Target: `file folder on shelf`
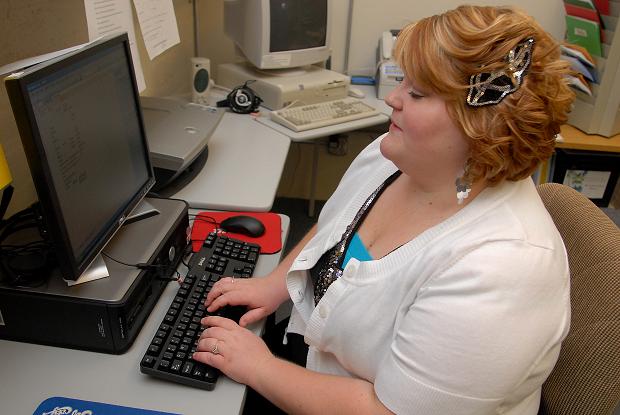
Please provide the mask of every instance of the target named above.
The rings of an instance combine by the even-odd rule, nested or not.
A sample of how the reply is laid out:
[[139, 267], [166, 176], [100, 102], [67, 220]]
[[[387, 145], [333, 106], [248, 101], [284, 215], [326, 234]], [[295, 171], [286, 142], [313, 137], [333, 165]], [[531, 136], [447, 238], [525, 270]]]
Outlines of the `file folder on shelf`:
[[597, 23], [590, 20], [578, 17], [567, 15], [566, 17], [567, 33], [567, 41], [570, 43], [576, 44], [585, 48], [591, 55], [602, 56], [601, 40], [600, 35], [600, 25]]

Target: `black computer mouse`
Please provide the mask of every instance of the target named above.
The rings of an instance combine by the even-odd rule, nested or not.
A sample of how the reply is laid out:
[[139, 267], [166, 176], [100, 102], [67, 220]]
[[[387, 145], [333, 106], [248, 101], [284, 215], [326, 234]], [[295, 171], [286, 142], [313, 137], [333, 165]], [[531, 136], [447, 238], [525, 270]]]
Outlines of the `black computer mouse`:
[[219, 227], [225, 231], [245, 235], [252, 237], [259, 237], [265, 233], [265, 228], [262, 222], [255, 218], [250, 216], [239, 215], [227, 218], [220, 223]]

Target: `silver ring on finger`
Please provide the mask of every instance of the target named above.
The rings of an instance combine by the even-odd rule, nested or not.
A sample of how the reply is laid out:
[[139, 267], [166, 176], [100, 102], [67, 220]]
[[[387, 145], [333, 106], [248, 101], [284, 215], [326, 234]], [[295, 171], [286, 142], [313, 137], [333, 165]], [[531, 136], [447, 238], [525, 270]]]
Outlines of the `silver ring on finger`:
[[211, 348], [211, 353], [215, 355], [219, 354], [218, 346], [218, 342], [216, 339], [216, 341], [212, 349]]

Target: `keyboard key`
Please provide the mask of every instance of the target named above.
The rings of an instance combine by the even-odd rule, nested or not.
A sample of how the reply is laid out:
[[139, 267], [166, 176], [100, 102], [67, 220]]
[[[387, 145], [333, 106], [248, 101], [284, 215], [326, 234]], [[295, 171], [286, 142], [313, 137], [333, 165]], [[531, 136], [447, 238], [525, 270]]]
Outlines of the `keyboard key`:
[[161, 360], [158, 367], [160, 370], [167, 371], [170, 366], [170, 361], [166, 360]]
[[210, 367], [207, 367], [205, 371], [205, 379], [210, 380], [215, 380], [218, 376], [219, 372], [214, 368]]
[[158, 355], [161, 348], [157, 345], [151, 344], [148, 349], [147, 353], [151, 355]]
[[179, 372], [184, 361], [177, 359], [173, 361], [171, 367], [170, 365], [170, 370], [173, 372]]
[[149, 355], [145, 355], [143, 359], [141, 364], [148, 367], [153, 367], [156, 361], [155, 357]]
[[205, 371], [204, 366], [200, 365], [196, 365], [193, 370], [192, 375], [192, 377], [200, 379], [202, 379], [204, 376]]
[[182, 372], [185, 375], [189, 376], [193, 373], [192, 368], [193, 370], [193, 362], [189, 361], [183, 365]]

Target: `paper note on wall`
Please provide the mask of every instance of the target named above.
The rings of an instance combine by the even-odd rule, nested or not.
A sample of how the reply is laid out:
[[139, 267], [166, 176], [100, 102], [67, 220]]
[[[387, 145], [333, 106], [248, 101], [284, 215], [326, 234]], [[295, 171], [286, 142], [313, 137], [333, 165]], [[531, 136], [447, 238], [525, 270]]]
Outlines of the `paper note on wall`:
[[179, 43], [180, 39], [172, 0], [134, 0], [134, 4], [140, 27], [147, 51], [151, 60], [169, 48]]
[[131, 5], [130, 0], [84, 0], [89, 37], [91, 41], [100, 37], [119, 32], [127, 32], [130, 44], [133, 63], [138, 89], [141, 93], [146, 87], [145, 81], [136, 42]]

